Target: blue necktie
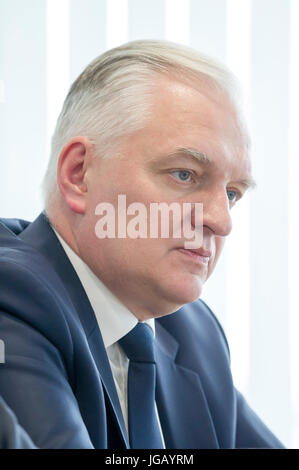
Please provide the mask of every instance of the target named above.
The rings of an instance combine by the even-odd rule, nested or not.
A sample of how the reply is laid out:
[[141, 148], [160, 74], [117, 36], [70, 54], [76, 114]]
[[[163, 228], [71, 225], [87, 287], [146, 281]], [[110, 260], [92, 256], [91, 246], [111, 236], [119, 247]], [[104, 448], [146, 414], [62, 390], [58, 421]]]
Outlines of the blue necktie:
[[156, 367], [154, 349], [154, 339], [152, 330], [150, 326], [144, 323], [139, 323], [126, 335], [119, 342], [123, 349], [129, 359], [128, 382], [128, 410], [129, 432], [130, 445], [132, 449], [162, 449], [163, 445], [155, 408]]

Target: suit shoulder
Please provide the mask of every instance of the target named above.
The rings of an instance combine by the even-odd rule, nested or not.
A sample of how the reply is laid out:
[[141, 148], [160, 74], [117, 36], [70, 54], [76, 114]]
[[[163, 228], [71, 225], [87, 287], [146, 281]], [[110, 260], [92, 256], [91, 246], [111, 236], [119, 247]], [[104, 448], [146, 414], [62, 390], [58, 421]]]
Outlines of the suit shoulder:
[[36, 251], [25, 245], [21, 248], [15, 247], [0, 247], [0, 277], [1, 285], [6, 288], [1, 289], [0, 296], [0, 300], [8, 292], [13, 289], [15, 296], [20, 295], [35, 296], [36, 289], [43, 291], [43, 297], [48, 296], [55, 302], [55, 295], [53, 295], [61, 283], [58, 277], [45, 258]]
[[54, 343], [61, 343], [65, 346], [71, 343], [71, 337], [68, 323], [65, 313], [68, 307], [67, 296], [63, 286], [60, 280], [45, 258], [36, 251], [25, 245], [20, 246], [0, 247], [0, 310], [2, 314], [26, 323], [31, 327], [39, 331], [50, 339]]

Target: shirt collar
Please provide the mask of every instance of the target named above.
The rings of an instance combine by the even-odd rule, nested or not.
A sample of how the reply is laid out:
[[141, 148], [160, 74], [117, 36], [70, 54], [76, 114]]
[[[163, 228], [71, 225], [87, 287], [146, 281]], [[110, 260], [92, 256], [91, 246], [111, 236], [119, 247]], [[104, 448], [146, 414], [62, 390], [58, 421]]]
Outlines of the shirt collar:
[[[92, 271], [88, 266], [71, 248], [60, 235], [53, 226], [51, 226], [76, 272], [81, 282], [95, 314], [102, 336], [106, 348], [115, 343], [135, 327], [138, 322], [138, 320], [119, 300]], [[145, 321], [152, 329], [155, 335], [155, 323], [153, 318]]]

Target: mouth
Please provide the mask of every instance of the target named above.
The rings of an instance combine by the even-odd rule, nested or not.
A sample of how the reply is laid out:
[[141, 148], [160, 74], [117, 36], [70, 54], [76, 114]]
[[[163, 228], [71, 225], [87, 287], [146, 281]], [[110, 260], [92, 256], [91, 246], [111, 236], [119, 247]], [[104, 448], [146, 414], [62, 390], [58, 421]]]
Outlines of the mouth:
[[202, 265], [207, 266], [212, 255], [211, 251], [203, 249], [203, 248], [196, 249], [192, 249], [178, 248], [177, 250], [184, 255], [190, 257], [188, 258], [198, 264]]

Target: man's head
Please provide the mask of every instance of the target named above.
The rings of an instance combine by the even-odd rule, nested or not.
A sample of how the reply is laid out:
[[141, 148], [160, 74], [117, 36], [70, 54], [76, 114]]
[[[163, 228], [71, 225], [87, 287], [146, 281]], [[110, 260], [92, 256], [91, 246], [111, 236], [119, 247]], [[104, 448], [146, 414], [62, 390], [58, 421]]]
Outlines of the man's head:
[[[231, 230], [230, 210], [250, 184], [250, 167], [248, 153], [248, 137], [239, 109], [234, 80], [229, 72], [192, 50], [164, 42], [141, 41], [128, 44], [108, 52], [93, 62], [73, 84], [60, 115], [52, 141], [52, 153], [45, 182], [47, 216], [69, 244], [118, 298], [140, 319], [168, 314], [200, 296], [203, 284], [213, 270], [222, 248], [224, 240]], [[95, 207], [102, 202], [113, 204], [117, 213], [118, 195], [126, 195], [127, 206], [138, 201], [149, 211], [150, 203], [190, 203], [193, 208], [196, 203], [203, 203], [203, 242], [197, 256], [184, 249], [184, 238], [96, 238], [95, 227], [98, 217]], [[190, 220], [195, 224], [193, 209]]]

